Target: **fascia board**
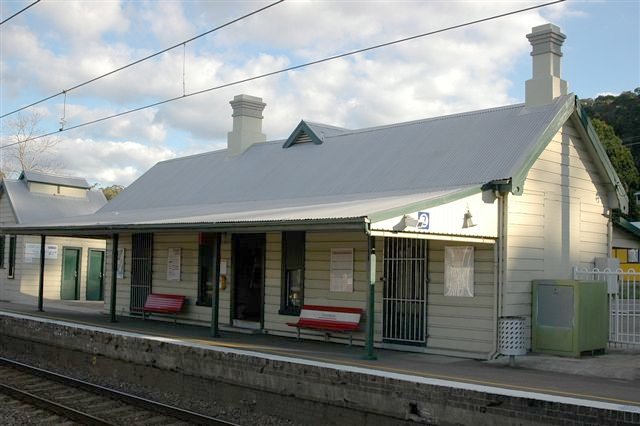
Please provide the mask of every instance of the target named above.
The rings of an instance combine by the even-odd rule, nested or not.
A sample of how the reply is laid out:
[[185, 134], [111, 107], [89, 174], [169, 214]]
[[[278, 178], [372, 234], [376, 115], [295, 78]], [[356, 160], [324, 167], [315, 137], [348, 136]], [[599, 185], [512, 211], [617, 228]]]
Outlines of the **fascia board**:
[[524, 188], [524, 183], [531, 168], [540, 156], [551, 140], [573, 113], [575, 109], [575, 95], [569, 96], [556, 115], [543, 132], [536, 142], [533, 149], [529, 153], [522, 164], [512, 178], [512, 193], [515, 195], [522, 195]]
[[592, 151], [598, 159], [595, 163], [602, 175], [608, 178], [612, 191], [618, 202], [618, 208], [625, 213], [628, 212], [628, 206], [629, 202], [628, 197], [620, 180], [609, 158], [603, 145], [599, 139], [590, 119], [580, 104], [576, 96], [575, 103], [575, 112], [573, 121], [581, 136], [588, 144]]
[[21, 220], [17, 210], [16, 209], [12, 200], [12, 198], [9, 190], [3, 182], [0, 186], [0, 198], [4, 195], [6, 196], [10, 207], [15, 219], [17, 224], [21, 224]]

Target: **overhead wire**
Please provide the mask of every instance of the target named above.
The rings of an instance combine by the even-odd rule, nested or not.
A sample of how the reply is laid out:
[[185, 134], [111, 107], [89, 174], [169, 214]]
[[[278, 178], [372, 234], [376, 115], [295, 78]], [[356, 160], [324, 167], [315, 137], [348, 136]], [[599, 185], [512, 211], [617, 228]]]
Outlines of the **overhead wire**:
[[278, 0], [268, 5], [241, 16], [237, 18], [209, 30], [184, 41], [135, 61], [76, 85], [72, 87], [41, 99], [0, 116], [0, 118], [3, 118], [52, 99], [56, 97], [94, 82], [123, 70], [155, 57], [203, 37], [252, 16], [281, 3], [286, 0]]
[[107, 116], [73, 126], [60, 130], [36, 136], [22, 141], [0, 146], [1, 149], [20, 144], [29, 141], [34, 140], [94, 124], [150, 108], [158, 106], [182, 99], [195, 96], [217, 90], [260, 79], [310, 66], [319, 64], [373, 50], [409, 41], [440, 33], [473, 25], [548, 6], [566, 1], [567, 0], [556, 0], [551, 2], [499, 14], [432, 31], [363, 48], [305, 63], [250, 77], [223, 84], [187, 94], [185, 94]]
[[25, 11], [41, 1], [42, 0], [37, 0], [32, 3], [5, 19], [1, 22], [0, 21], [0, 25], [2, 25]]

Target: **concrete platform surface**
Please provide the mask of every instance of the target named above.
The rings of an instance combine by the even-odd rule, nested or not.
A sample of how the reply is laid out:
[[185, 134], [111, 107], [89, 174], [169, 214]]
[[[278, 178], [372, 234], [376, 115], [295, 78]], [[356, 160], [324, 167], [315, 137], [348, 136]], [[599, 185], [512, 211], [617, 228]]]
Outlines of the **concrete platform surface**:
[[212, 338], [208, 327], [130, 317], [118, 317], [116, 323], [111, 323], [109, 316], [101, 312], [103, 305], [72, 302], [49, 302], [45, 304], [45, 312], [40, 312], [33, 306], [0, 302], [0, 315], [4, 312], [58, 320], [70, 323], [150, 336], [174, 339], [182, 344], [191, 344], [245, 351], [260, 356], [274, 355], [288, 358], [334, 365], [342, 369], [350, 368], [423, 380], [434, 380], [446, 386], [458, 385], [491, 387], [509, 393], [529, 393], [548, 396], [547, 401], [557, 397], [582, 400], [586, 406], [596, 402], [607, 403], [607, 407], [621, 407], [624, 411], [640, 412], [640, 352], [622, 351], [610, 351], [603, 355], [577, 359], [535, 354], [517, 357], [515, 367], [509, 366], [508, 358], [504, 357], [489, 361], [481, 361], [445, 356], [406, 352], [375, 348], [376, 360], [364, 360], [364, 347], [306, 340], [298, 341], [294, 338], [282, 337], [265, 334], [250, 334], [222, 331], [219, 338]]

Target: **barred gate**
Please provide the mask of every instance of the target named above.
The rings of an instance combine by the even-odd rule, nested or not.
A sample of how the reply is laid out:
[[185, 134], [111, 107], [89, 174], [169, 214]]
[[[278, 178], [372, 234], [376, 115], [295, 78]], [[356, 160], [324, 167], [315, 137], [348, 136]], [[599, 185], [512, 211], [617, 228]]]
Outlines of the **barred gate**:
[[397, 238], [384, 238], [383, 329], [383, 341], [390, 343], [425, 346], [427, 335], [427, 295], [428, 273], [427, 266], [428, 240]]
[[147, 296], [151, 293], [152, 283], [153, 237], [153, 233], [133, 233], [132, 238], [131, 273], [130, 306], [130, 312], [142, 312]]
[[607, 281], [609, 291], [609, 345], [615, 347], [622, 347], [640, 349], [640, 273], [633, 270], [625, 271], [618, 269], [614, 271], [608, 269], [600, 270], [596, 268], [591, 269], [574, 267], [573, 272], [574, 279]]

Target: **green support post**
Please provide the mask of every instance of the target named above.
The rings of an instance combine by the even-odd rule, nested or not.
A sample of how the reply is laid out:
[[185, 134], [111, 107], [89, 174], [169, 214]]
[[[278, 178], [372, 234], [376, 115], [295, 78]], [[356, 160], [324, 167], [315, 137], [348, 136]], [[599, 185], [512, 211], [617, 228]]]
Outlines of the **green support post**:
[[110, 322], [114, 323], [117, 322], [116, 317], [116, 295], [117, 275], [118, 253], [118, 246], [119, 234], [115, 233], [112, 237], [113, 244], [112, 251], [112, 266], [111, 287], [110, 310]]
[[374, 353], [374, 320], [375, 298], [376, 265], [375, 242], [374, 237], [368, 237], [368, 246], [369, 286], [367, 329], [366, 349], [366, 353], [363, 357], [363, 359], [370, 360], [377, 360], [377, 357]]
[[[45, 257], [45, 246], [46, 236], [41, 234], [40, 260], [39, 288], [38, 293], [38, 311], [43, 312], [43, 303], [44, 281]], [[4, 236], [1, 237], [4, 238]]]
[[215, 274], [213, 294], [212, 319], [211, 322], [211, 336], [217, 338], [221, 337], [219, 331], [219, 298], [220, 264], [220, 259], [221, 237], [219, 233], [216, 239], [215, 252], [214, 256]]

